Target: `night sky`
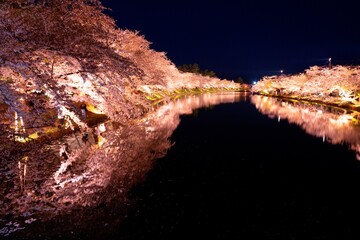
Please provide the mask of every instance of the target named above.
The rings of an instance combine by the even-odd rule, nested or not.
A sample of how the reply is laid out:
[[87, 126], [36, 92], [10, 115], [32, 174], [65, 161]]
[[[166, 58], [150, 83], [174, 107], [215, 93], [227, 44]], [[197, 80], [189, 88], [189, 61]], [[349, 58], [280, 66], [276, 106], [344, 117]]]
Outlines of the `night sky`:
[[355, 1], [309, 1], [267, 1], [263, 0], [235, 1], [161, 1], [107, 0], [102, 2], [105, 6], [111, 8], [112, 12], [105, 12], [115, 18], [118, 26], [123, 29], [137, 30], [150, 42], [153, 49], [165, 52], [169, 59], [177, 65], [193, 63], [198, 63], [201, 69], [207, 69], [215, 71], [220, 78], [234, 79], [240, 75], [246, 82], [255, 81], [265, 75], [276, 75], [283, 69], [285, 74], [292, 74], [302, 72], [309, 67], [315, 65], [325, 65], [331, 56], [333, 64], [351, 65], [360, 64], [360, 14]]

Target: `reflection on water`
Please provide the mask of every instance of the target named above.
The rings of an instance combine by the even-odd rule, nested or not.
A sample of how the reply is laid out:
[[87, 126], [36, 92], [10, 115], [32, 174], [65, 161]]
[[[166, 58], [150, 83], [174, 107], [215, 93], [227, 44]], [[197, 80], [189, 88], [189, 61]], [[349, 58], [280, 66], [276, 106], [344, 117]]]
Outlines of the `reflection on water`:
[[[108, 122], [100, 124], [86, 133], [75, 133], [59, 140], [47, 144], [37, 145], [31, 142], [18, 149], [7, 149], [6, 140], [1, 138], [0, 151], [0, 237], [19, 236], [29, 240], [41, 231], [42, 237], [72, 236], [74, 228], [90, 232], [91, 228], [94, 232], [119, 221], [127, 215], [125, 209], [128, 204], [127, 193], [136, 183], [143, 180], [147, 173], [152, 167], [154, 159], [164, 156], [173, 143], [168, 140], [180, 121], [179, 114], [191, 114], [195, 108], [208, 107], [220, 103], [237, 102], [245, 94], [235, 93], [224, 93], [224, 94], [193, 96], [184, 99], [180, 99], [162, 106], [142, 119], [125, 125], [114, 122]], [[51, 232], [44, 230], [48, 224], [51, 228]], [[117, 216], [120, 212], [124, 216]], [[67, 218], [71, 220], [58, 220]]]
[[282, 101], [277, 98], [271, 98], [263, 96], [255, 95], [251, 97], [251, 101], [260, 112], [272, 118], [276, 118], [279, 122], [282, 119], [286, 119], [289, 123], [294, 123], [300, 126], [309, 134], [317, 137], [321, 137], [323, 141], [327, 141], [333, 144], [346, 144], [357, 153], [357, 159], [360, 160], [360, 125], [359, 127], [360, 116], [359, 112], [347, 110], [316, 104], [309, 104], [302, 102], [295, 102], [297, 101], [290, 102]]

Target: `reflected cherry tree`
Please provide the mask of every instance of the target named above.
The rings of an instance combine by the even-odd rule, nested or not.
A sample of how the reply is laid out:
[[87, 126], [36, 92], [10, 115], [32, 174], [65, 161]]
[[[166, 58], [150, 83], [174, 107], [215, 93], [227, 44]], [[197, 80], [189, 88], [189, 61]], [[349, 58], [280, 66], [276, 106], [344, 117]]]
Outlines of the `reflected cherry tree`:
[[357, 159], [360, 160], [360, 127], [359, 123], [360, 119], [360, 113], [356, 111], [348, 110], [337, 107], [312, 103], [301, 101], [283, 101], [278, 98], [274, 98], [256, 95], [251, 96], [251, 101], [261, 113], [265, 114], [271, 118], [276, 118], [279, 122], [281, 119], [285, 119], [290, 123], [294, 123], [298, 125], [309, 134], [321, 138], [325, 141], [335, 144], [346, 144], [357, 153]]
[[[207, 94], [179, 99], [158, 107], [141, 119], [128, 122], [126, 125], [110, 121], [101, 123], [84, 133], [75, 132], [55, 141], [45, 144], [38, 144], [31, 142], [15, 146], [28, 146], [15, 149], [7, 149], [6, 141], [1, 141], [0, 166], [0, 236], [9, 237], [31, 238], [32, 234], [41, 231], [49, 225], [52, 230], [44, 234], [52, 234], [69, 231], [69, 229], [97, 229], [111, 226], [111, 222], [116, 223], [125, 217], [129, 202], [128, 193], [130, 189], [143, 180], [152, 168], [155, 159], [163, 157], [172, 145], [170, 138], [173, 132], [179, 123], [181, 114], [191, 114], [194, 109], [206, 107], [222, 103], [229, 103], [239, 101], [245, 94], [235, 93], [225, 93], [221, 94]], [[72, 219], [67, 222], [60, 219]]]

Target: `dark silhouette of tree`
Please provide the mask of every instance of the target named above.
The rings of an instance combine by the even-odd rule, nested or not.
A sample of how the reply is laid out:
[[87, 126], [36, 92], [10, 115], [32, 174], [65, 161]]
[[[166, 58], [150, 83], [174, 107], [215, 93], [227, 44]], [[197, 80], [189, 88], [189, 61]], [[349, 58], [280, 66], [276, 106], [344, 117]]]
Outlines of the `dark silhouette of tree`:
[[185, 64], [177, 67], [180, 71], [184, 72], [188, 72], [198, 74], [205, 76], [213, 77], [217, 77], [215, 72], [207, 69], [203, 70], [202, 71], [197, 63], [193, 63], [195, 64]]
[[195, 73], [200, 74], [200, 69], [198, 64], [196, 63], [192, 64], [184, 64], [180, 66], [178, 66], [178, 68], [180, 71], [187, 72]]
[[211, 71], [207, 69], [206, 69], [202, 71], [201, 70], [200, 74], [206, 76], [213, 77], [217, 77], [215, 72], [213, 71]]
[[242, 83], [240, 84], [244, 83], [244, 82], [243, 78], [239, 76], [240, 77], [237, 77], [234, 81], [234, 82], [238, 83]]

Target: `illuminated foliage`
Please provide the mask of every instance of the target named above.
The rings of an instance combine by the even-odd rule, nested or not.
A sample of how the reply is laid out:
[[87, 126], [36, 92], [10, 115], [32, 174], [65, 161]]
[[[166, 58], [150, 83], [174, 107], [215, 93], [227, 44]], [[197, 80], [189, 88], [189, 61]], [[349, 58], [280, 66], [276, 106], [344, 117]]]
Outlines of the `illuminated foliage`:
[[290, 123], [295, 123], [305, 130], [309, 134], [321, 138], [325, 141], [335, 144], [346, 144], [357, 153], [357, 159], [360, 160], [360, 134], [359, 123], [360, 113], [357, 111], [351, 111], [337, 107], [330, 107], [326, 105], [317, 104], [301, 101], [280, 101], [275, 98], [271, 98], [264, 96], [254, 95], [250, 98], [252, 102], [260, 112], [272, 118], [278, 119], [278, 121], [286, 120]]
[[[113, 19], [103, 13], [104, 9], [99, 0], [8, 0], [0, 2], [0, 37], [2, 41], [0, 52], [0, 95], [9, 107], [9, 113], [16, 111], [23, 120], [26, 127], [51, 126], [60, 119], [66, 122], [71, 129], [78, 127], [81, 131], [88, 128], [82, 117], [82, 110], [76, 103], [86, 103], [87, 110], [107, 115], [111, 119], [123, 122], [143, 116], [150, 108], [152, 103], [149, 99], [167, 96], [179, 89], [197, 89], [201, 92], [206, 89], [216, 89], [223, 90], [238, 89], [240, 84], [212, 77], [180, 72], [172, 62], [166, 57], [165, 53], [152, 50], [148, 41], [136, 32], [117, 28]], [[46, 114], [50, 111], [56, 111], [56, 115]]]
[[346, 104], [355, 106], [359, 106], [360, 78], [360, 67], [340, 66], [335, 66], [331, 68], [314, 66], [304, 72], [306, 73], [289, 76], [275, 76], [265, 77], [255, 85], [254, 85], [252, 89], [255, 93], [259, 93], [269, 95], [273, 95], [312, 100], [319, 100], [327, 103], [340, 104]]

